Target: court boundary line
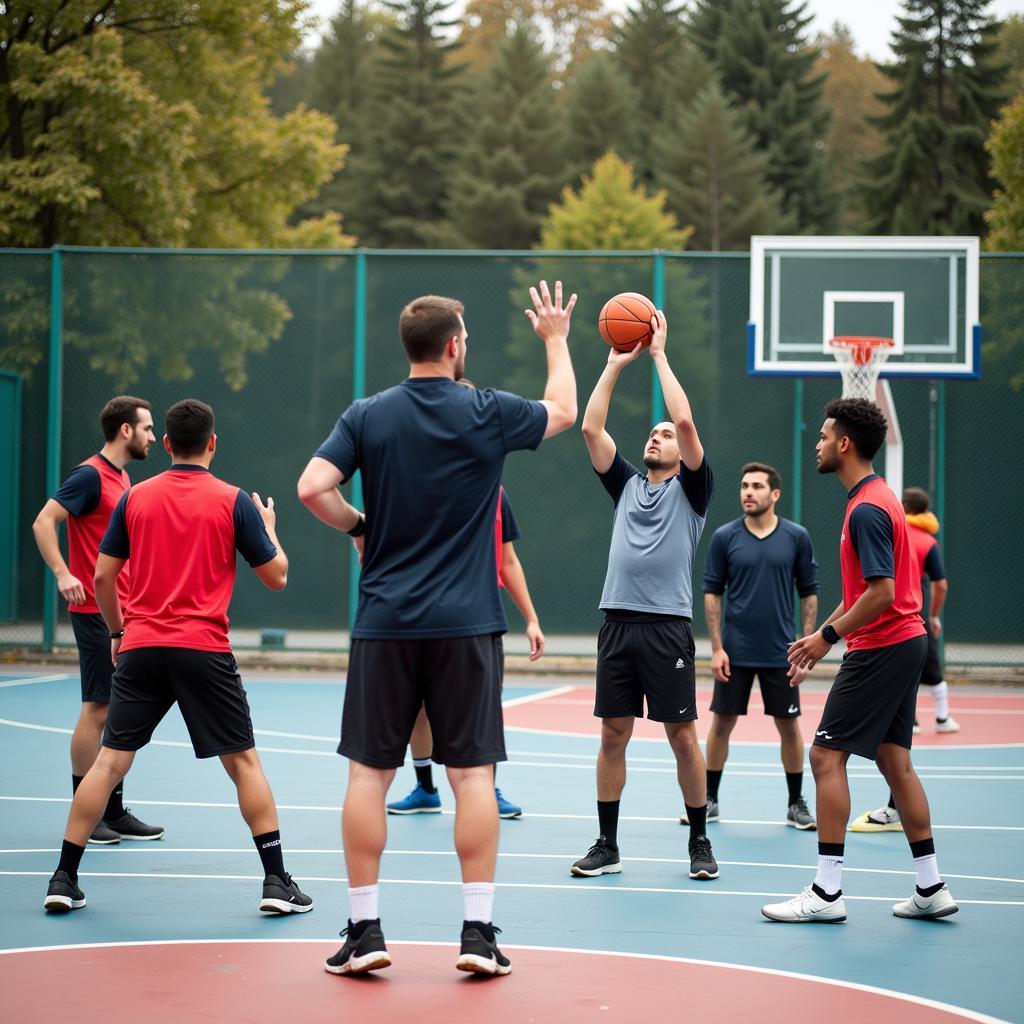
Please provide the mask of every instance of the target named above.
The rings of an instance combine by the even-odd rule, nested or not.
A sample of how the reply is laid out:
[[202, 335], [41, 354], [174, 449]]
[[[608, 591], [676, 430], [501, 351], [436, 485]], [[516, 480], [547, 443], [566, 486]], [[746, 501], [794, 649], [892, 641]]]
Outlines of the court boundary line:
[[20, 677], [12, 680], [4, 681], [0, 681], [0, 688], [6, 688], [22, 686], [45, 682], [68, 681], [73, 680], [75, 676], [65, 673], [40, 676]]
[[[818, 976], [774, 968], [730, 962], [657, 954], [569, 947], [508, 944], [505, 949], [521, 951], [555, 952], [564, 954], [650, 960], [659, 962], [744, 971], [854, 990], [912, 1003], [945, 1012], [984, 1024], [1012, 1024], [1002, 1018], [997, 1018], [977, 1011], [917, 995], [825, 976]], [[0, 949], [0, 955], [51, 953], [95, 949], [182, 945], [222, 945], [237, 944], [256, 945], [278, 943], [317, 945], [335, 942], [330, 938], [220, 939], [203, 939], [199, 938], [68, 944]], [[450, 942], [388, 939], [388, 944], [398, 946], [423, 946], [433, 948], [454, 949], [458, 943]]]
[[[580, 893], [597, 892], [613, 894], [642, 893], [661, 895], [704, 896], [759, 898], [790, 898], [792, 892], [726, 890], [715, 887], [683, 888], [650, 886], [596, 885], [581, 881], [577, 883], [553, 883], [493, 882], [497, 889], [554, 890]], [[107, 872], [79, 871], [78, 879], [128, 879], [204, 881], [234, 881], [263, 882], [264, 875], [211, 874], [164, 872]], [[378, 884], [441, 886], [462, 887], [462, 880], [385, 878], [378, 879]], [[962, 899], [957, 901], [959, 906], [1024, 907], [1024, 900], [992, 900]], [[844, 893], [844, 900], [859, 902], [879, 902], [893, 904], [905, 900], [906, 896], [851, 895]], [[304, 875], [303, 883], [348, 884], [348, 876], [324, 876]], [[0, 877], [31, 877], [50, 878], [52, 871], [0, 871]]]

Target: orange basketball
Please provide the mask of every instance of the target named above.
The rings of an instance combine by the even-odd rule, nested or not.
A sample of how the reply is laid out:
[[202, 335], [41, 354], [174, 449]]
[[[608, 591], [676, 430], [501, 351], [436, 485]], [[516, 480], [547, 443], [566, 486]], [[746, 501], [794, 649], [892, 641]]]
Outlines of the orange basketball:
[[646, 347], [650, 344], [653, 334], [651, 319], [657, 313], [654, 304], [642, 294], [631, 292], [625, 292], [616, 295], [605, 304], [600, 313], [598, 324], [600, 334], [609, 345], [621, 351], [631, 351], [639, 341]]

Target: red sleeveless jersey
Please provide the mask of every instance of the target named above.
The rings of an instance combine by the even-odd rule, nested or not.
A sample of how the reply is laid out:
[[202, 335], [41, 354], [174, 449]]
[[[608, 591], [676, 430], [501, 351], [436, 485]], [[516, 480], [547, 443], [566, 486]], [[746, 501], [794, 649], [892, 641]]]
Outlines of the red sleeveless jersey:
[[129, 593], [124, 609], [125, 635], [120, 651], [143, 647], [178, 647], [209, 651], [230, 651], [228, 614], [236, 573], [234, 507], [240, 489], [220, 480], [209, 472], [170, 469], [130, 489], [124, 513], [125, 525], [130, 544], [132, 570]]
[[868, 649], [893, 645], [927, 633], [920, 612], [922, 606], [921, 571], [911, 545], [903, 507], [885, 481], [875, 477], [864, 484], [848, 502], [841, 538], [840, 553], [844, 609], [849, 610], [867, 588], [861, 565], [850, 536], [850, 516], [861, 503], [877, 506], [885, 512], [892, 524], [894, 570], [894, 601], [874, 620], [845, 636], [848, 650]]
[[[98, 471], [100, 483], [100, 498], [95, 508], [82, 516], [69, 516], [67, 520], [69, 559], [68, 566], [71, 573], [79, 579], [85, 592], [86, 600], [81, 604], [69, 604], [69, 613], [99, 613], [94, 592], [94, 578], [99, 549], [112, 513], [122, 495], [131, 485], [126, 471], [118, 469], [97, 453], [79, 464], [92, 467]], [[118, 578], [118, 594], [122, 603], [126, 600], [129, 584], [129, 568], [127, 564]]]
[[[908, 525], [908, 536], [915, 561], [917, 579], [921, 582], [925, 573], [925, 563], [932, 549], [938, 545], [934, 536], [927, 531], [916, 526]], [[923, 608], [923, 594], [921, 607]]]

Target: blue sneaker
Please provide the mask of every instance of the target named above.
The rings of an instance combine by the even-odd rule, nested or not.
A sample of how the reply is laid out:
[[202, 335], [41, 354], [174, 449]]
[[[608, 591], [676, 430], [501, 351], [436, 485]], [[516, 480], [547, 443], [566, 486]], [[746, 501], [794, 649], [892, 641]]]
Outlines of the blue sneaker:
[[495, 787], [495, 792], [498, 808], [499, 818], [508, 819], [521, 817], [522, 813], [522, 808], [512, 803], [505, 798], [499, 788]]
[[418, 784], [405, 798], [386, 805], [387, 813], [394, 814], [441, 813], [440, 795], [436, 790], [432, 793], [428, 792], [422, 785]]

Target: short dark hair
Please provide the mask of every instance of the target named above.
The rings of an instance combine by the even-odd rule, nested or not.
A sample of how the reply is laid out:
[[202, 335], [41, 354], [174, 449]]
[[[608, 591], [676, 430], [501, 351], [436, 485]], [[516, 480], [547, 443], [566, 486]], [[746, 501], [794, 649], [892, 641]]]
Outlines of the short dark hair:
[[859, 455], [866, 460], [872, 460], [886, 440], [887, 430], [887, 422], [884, 415], [875, 403], [863, 398], [848, 398], [834, 400], [825, 407], [826, 417], [834, 420], [839, 433], [850, 438]]
[[427, 362], [439, 359], [449, 338], [461, 331], [460, 317], [465, 307], [459, 300], [431, 295], [413, 299], [401, 312], [399, 326], [402, 343], [411, 363]]
[[923, 488], [913, 487], [908, 487], [903, 490], [902, 501], [905, 511], [911, 514], [921, 514], [927, 512], [929, 508], [930, 500], [928, 493]]
[[106, 403], [100, 413], [100, 422], [104, 440], [109, 443], [116, 438], [122, 425], [126, 423], [133, 429], [138, 422], [140, 409], [151, 410], [151, 404], [144, 399], [128, 395], [121, 395], [113, 398]]
[[781, 474], [773, 467], [767, 464], [756, 462], [748, 462], [743, 466], [741, 476], [750, 473], [763, 473], [767, 475], [770, 489], [781, 489]]
[[173, 404], [165, 413], [165, 429], [172, 452], [177, 455], [188, 457], [201, 455], [206, 451], [209, 441], [215, 430], [215, 419], [213, 410], [207, 403], [194, 399], [186, 399]]

